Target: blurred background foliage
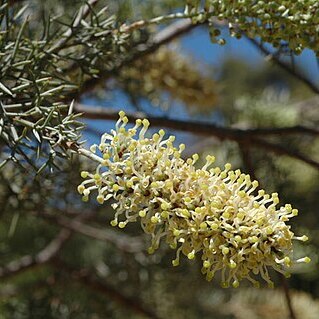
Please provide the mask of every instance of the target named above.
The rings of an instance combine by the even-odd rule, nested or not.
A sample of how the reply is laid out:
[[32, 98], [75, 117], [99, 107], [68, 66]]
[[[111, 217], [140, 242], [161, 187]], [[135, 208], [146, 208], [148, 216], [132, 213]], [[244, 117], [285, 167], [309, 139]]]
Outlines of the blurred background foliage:
[[[0, 172], [0, 279], [0, 319], [75, 318], [221, 318], [251, 319], [268, 318], [290, 318], [279, 276], [275, 291], [245, 287], [235, 290], [222, 290], [216, 282], [207, 283], [200, 274], [200, 265], [193, 261], [183, 260], [180, 267], [171, 267], [172, 252], [164, 246], [153, 256], [147, 256], [148, 238], [142, 235], [138, 225], [130, 224], [125, 232], [111, 229], [112, 209], [95, 203], [83, 204], [75, 190], [80, 181], [79, 170], [91, 169], [88, 161], [73, 154], [71, 160], [57, 159], [52, 170], [43, 170], [41, 174], [9, 161]], [[166, 119], [182, 119], [199, 126], [211, 123], [236, 130], [291, 127], [318, 128], [319, 119], [318, 96], [297, 78], [279, 67], [265, 62], [257, 66], [250, 63], [249, 57], [245, 60], [227, 57], [220, 63], [211, 65], [184, 51], [182, 43], [177, 41], [166, 43], [148, 54], [130, 61], [133, 52], [140, 52], [150, 39], [163, 30], [165, 24], [157, 28], [153, 26], [133, 32], [128, 40], [123, 38], [124, 65], [118, 69], [96, 66], [106, 73], [105, 80], [84, 91], [72, 92], [66, 101], [74, 100], [83, 104], [102, 105], [103, 110], [122, 109], [129, 112], [137, 112]], [[169, 129], [188, 146], [185, 153], [215, 154], [218, 166], [228, 162], [257, 178], [268, 192], [279, 192], [282, 203], [290, 203], [301, 211], [291, 226], [299, 233], [306, 233], [311, 239], [310, 244], [296, 247], [295, 255], [307, 253], [313, 261], [309, 266], [295, 269], [290, 281], [292, 302], [297, 318], [316, 319], [319, 311], [318, 257], [319, 237], [319, 175], [318, 171], [319, 151], [319, 139], [301, 130], [293, 134], [258, 134], [258, 140], [251, 137], [232, 139], [211, 135], [198, 135], [194, 126], [188, 133]], [[152, 1], [107, 1], [109, 15], [114, 14], [114, 26], [171, 13], [181, 9], [184, 2], [172, 0]], [[29, 5], [25, 14], [31, 15], [29, 37], [36, 38], [42, 31], [43, 22], [49, 15], [66, 24], [73, 20], [74, 12], [84, 1], [31, 0], [27, 1], [12, 1], [14, 6]], [[84, 118], [86, 126], [81, 140], [87, 139], [90, 144], [113, 125], [101, 112], [100, 122]], [[70, 82], [76, 83], [79, 78], [79, 69], [68, 74]], [[107, 2], [99, 1], [94, 9], [98, 12]], [[2, 156], [8, 151], [1, 142]], [[108, 55], [113, 57], [117, 48]]]

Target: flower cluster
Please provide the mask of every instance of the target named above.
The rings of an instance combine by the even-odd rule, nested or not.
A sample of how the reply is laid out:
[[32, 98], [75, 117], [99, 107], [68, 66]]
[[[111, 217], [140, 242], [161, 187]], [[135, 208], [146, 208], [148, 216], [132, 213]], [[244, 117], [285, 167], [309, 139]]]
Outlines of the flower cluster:
[[[174, 147], [174, 136], [165, 137], [165, 131], [161, 130], [150, 137], [144, 136], [150, 124], [147, 119], [137, 120], [134, 127], [127, 129], [128, 119], [122, 110], [116, 125], [116, 130], [103, 134], [100, 145], [93, 145], [86, 155], [99, 162], [94, 174], [84, 171], [80, 174], [85, 180], [78, 187], [79, 193], [83, 195], [83, 200], [87, 201], [91, 193], [97, 193], [96, 200], [101, 204], [112, 198], [116, 201], [112, 205], [116, 213], [110, 225], [123, 228], [130, 222], [140, 221], [141, 226], [145, 233], [150, 234], [152, 239], [149, 253], [153, 253], [159, 246], [162, 238], [172, 249], [176, 249], [176, 257], [172, 262], [175, 267], [179, 264], [181, 254], [192, 260], [197, 255], [202, 259], [202, 272], [208, 280], [212, 279], [217, 271], [221, 271], [222, 287], [238, 287], [241, 280], [245, 278], [258, 286], [255, 275], [260, 275], [271, 287], [273, 284], [268, 273], [269, 267], [287, 275], [287, 269], [295, 262], [310, 262], [308, 257], [292, 261], [292, 239], [307, 241], [307, 236], [296, 237], [286, 222], [299, 212], [288, 204], [276, 209], [279, 200], [277, 192], [269, 195], [263, 190], [257, 191], [258, 183], [239, 170], [231, 170], [231, 164], [226, 164], [224, 168], [211, 167], [214, 162], [214, 156], [207, 156], [205, 165], [197, 170], [194, 165], [200, 157], [196, 154], [185, 160], [180, 157], [186, 145], [180, 144], [178, 148]], [[102, 153], [101, 157], [95, 154], [98, 149]]]
[[152, 54], [142, 59], [138, 59], [134, 64], [122, 69], [121, 74], [121, 78], [130, 91], [137, 92], [141, 95], [151, 97], [153, 104], [165, 106], [165, 102], [161, 97], [163, 91], [167, 92], [171, 96], [185, 104], [190, 109], [202, 110], [204, 111], [211, 108], [215, 105], [218, 98], [218, 92], [216, 83], [211, 78], [211, 76], [204, 75], [199, 69], [195, 63], [191, 63], [187, 57], [175, 50], [169, 49], [162, 47]]
[[[272, 43], [275, 47], [279, 47], [283, 41], [288, 43], [289, 48], [296, 54], [300, 54], [305, 48], [310, 48], [319, 56], [319, 2], [316, 0], [304, 0], [294, 1], [288, 0], [266, 1], [244, 0], [235, 1], [229, 0], [186, 0], [186, 13], [192, 14], [194, 22], [198, 22], [209, 21], [212, 25], [211, 32], [212, 40], [221, 44], [225, 43], [224, 39], [216, 39], [221, 33], [219, 29], [216, 29], [216, 18], [222, 21], [228, 21], [229, 27], [230, 35], [235, 37], [240, 38], [243, 33], [252, 38], [258, 37], [264, 42]], [[202, 11], [200, 3], [204, 3]]]

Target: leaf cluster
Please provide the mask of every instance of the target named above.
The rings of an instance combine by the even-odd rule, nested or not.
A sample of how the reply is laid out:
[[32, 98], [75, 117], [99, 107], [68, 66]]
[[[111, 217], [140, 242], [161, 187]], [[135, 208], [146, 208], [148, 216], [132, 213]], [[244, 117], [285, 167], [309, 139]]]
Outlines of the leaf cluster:
[[[125, 45], [128, 39], [127, 35], [119, 34], [115, 29], [115, 17], [108, 14], [105, 9], [95, 13], [89, 3], [81, 7], [69, 23], [50, 17], [43, 21], [42, 35], [32, 33], [29, 24], [32, 17], [26, 15], [27, 6], [12, 8], [7, 0], [3, 0], [0, 9], [0, 23], [2, 27], [0, 38], [0, 62], [2, 66], [0, 72], [0, 97], [1, 101], [0, 138], [4, 152], [2, 166], [10, 159], [21, 164], [29, 164], [39, 171], [47, 165], [54, 165], [55, 156], [64, 157], [68, 155], [67, 148], [79, 140], [82, 123], [78, 121], [78, 115], [73, 113], [72, 101], [85, 81], [98, 76], [99, 72], [111, 69], [125, 53]], [[39, 160], [30, 159], [34, 156]]]

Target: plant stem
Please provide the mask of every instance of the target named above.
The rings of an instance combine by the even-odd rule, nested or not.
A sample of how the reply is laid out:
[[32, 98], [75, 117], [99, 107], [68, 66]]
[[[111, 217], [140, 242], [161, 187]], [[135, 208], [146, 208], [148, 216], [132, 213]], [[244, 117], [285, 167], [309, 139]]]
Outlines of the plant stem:
[[85, 156], [90, 159], [96, 162], [101, 163], [103, 162], [103, 159], [100, 157], [94, 154], [90, 151], [83, 148], [78, 148], [77, 153], [78, 151], [78, 154]]

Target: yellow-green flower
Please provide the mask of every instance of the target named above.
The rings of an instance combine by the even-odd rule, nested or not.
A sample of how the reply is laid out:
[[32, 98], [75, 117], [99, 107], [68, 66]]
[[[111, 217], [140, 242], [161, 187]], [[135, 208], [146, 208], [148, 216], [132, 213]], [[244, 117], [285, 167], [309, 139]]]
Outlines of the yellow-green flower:
[[[90, 157], [99, 162], [94, 173], [82, 172], [83, 181], [78, 190], [85, 202], [93, 191], [100, 205], [111, 198], [116, 201], [112, 206], [116, 212], [110, 225], [123, 228], [130, 222], [139, 221], [144, 232], [151, 235], [151, 245], [148, 253], [153, 253], [159, 246], [162, 239], [172, 248], [176, 250], [176, 257], [172, 262], [174, 266], [178, 266], [181, 254], [192, 260], [198, 256], [202, 261], [202, 272], [209, 281], [220, 271], [223, 287], [238, 287], [241, 280], [246, 278], [258, 287], [257, 275], [261, 276], [270, 286], [274, 285], [268, 273], [269, 267], [287, 275], [287, 269], [294, 263], [311, 261], [308, 257], [293, 261], [292, 239], [307, 241], [307, 236], [296, 237], [286, 222], [299, 212], [288, 204], [277, 209], [279, 201], [277, 192], [269, 195], [263, 190], [257, 191], [258, 181], [251, 181], [250, 176], [238, 170], [231, 170], [231, 165], [227, 163], [224, 168], [212, 167], [214, 156], [207, 156], [205, 165], [200, 169], [196, 169], [194, 165], [200, 156], [196, 154], [186, 160], [180, 157], [186, 145], [174, 146], [175, 136], [165, 137], [165, 132], [161, 130], [150, 137], [144, 136], [150, 124], [148, 120], [137, 120], [134, 128], [126, 129], [128, 119], [122, 110], [115, 129], [101, 137], [101, 143], [92, 147]], [[94, 154], [98, 149], [102, 156]]]

